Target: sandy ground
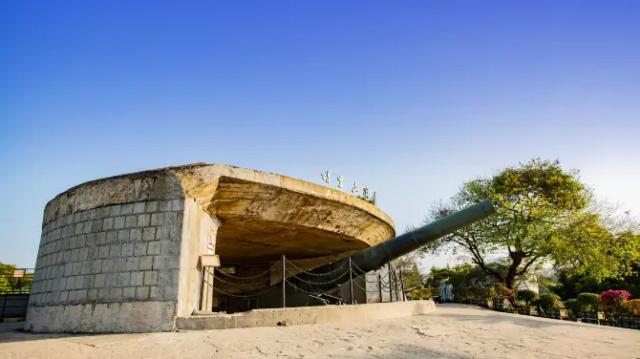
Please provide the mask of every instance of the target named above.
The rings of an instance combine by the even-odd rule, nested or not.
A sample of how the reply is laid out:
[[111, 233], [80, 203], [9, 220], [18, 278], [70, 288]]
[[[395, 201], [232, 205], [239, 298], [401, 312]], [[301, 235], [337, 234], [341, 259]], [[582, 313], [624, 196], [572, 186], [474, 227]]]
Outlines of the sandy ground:
[[640, 330], [622, 329], [500, 313], [463, 305], [440, 305], [434, 314], [365, 322], [299, 326], [139, 334], [95, 335], [36, 335], [10, 330], [12, 325], [6, 324], [0, 334], [0, 358], [147, 358], [321, 358], [629, 358], [640, 359]]

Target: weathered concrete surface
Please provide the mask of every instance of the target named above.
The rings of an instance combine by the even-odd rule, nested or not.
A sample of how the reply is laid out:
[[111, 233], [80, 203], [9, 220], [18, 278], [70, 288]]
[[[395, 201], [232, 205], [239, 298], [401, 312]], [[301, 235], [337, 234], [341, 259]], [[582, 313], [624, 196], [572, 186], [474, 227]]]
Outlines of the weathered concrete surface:
[[375, 320], [296, 326], [193, 331], [162, 333], [68, 336], [58, 334], [2, 333], [2, 323], [0, 323], [0, 358], [55, 358], [74, 359], [97, 358], [255, 358], [430, 358], [491, 358], [602, 358], [637, 359], [640, 352], [640, 331], [501, 313], [470, 306], [454, 305], [439, 305], [436, 311], [427, 315]]
[[224, 329], [289, 325], [318, 324], [322, 323], [363, 321], [426, 314], [435, 310], [435, 303], [431, 300], [421, 300], [413, 301], [386, 303], [377, 303], [354, 305], [343, 305], [339, 306], [333, 305], [290, 308], [264, 309], [258, 309], [247, 312], [232, 314], [218, 314], [202, 316], [193, 316], [186, 318], [177, 318], [177, 329], [199, 330], [206, 329]]
[[62, 331], [75, 332], [172, 330], [177, 316], [186, 316], [198, 307], [202, 286], [198, 257], [207, 254], [219, 254], [223, 265], [269, 264], [284, 254], [305, 268], [314, 267], [393, 237], [394, 229], [392, 220], [375, 206], [340, 191], [281, 175], [223, 165], [195, 164], [123, 175], [89, 182], [75, 187], [55, 197], [45, 208], [42, 235], [27, 318], [26, 329], [34, 331]]

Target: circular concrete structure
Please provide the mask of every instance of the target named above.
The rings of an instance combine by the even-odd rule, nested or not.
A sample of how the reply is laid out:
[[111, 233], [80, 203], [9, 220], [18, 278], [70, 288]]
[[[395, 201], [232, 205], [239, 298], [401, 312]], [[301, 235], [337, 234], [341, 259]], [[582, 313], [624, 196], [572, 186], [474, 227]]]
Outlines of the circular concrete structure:
[[27, 318], [27, 328], [36, 331], [142, 331], [175, 329], [175, 317], [189, 315], [208, 302], [202, 268], [213, 255], [218, 255], [221, 264], [248, 273], [269, 267], [283, 255], [305, 268], [314, 268], [391, 238], [395, 235], [392, 219], [378, 208], [347, 193], [286, 176], [218, 164], [194, 164], [117, 176], [84, 183], [56, 196], [45, 208], [43, 230]]

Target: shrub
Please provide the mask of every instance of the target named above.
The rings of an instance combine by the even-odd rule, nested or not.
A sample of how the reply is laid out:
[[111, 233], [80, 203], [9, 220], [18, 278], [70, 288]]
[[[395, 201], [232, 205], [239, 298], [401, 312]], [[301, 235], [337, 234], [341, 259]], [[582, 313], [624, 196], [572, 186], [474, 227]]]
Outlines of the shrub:
[[564, 307], [564, 303], [561, 300], [559, 296], [553, 293], [548, 293], [540, 296], [538, 303], [542, 310], [546, 312], [550, 312]]
[[624, 308], [628, 313], [636, 315], [640, 315], [640, 299], [633, 299], [627, 301], [623, 304]]
[[569, 313], [570, 317], [574, 318], [578, 317], [578, 316], [580, 312], [580, 307], [578, 302], [577, 299], [570, 299], [564, 302], [565, 307], [569, 310]]
[[516, 294], [516, 298], [525, 302], [528, 304], [537, 297], [537, 294], [533, 291], [526, 289], [524, 290], [518, 290]]
[[613, 290], [608, 290], [601, 293], [599, 298], [605, 312], [608, 315], [614, 314], [616, 316], [624, 311], [623, 304], [630, 296], [629, 291], [623, 290], [615, 290], [611, 289]]
[[416, 300], [424, 299], [428, 299], [432, 297], [432, 292], [430, 288], [427, 288], [423, 286], [423, 287], [416, 288], [412, 290], [408, 293], [410, 298]]
[[615, 305], [620, 305], [630, 297], [630, 292], [626, 290], [614, 290], [613, 289], [602, 292], [599, 297], [602, 304], [610, 306]]
[[598, 308], [599, 296], [595, 293], [581, 293], [577, 295], [578, 309], [579, 312], [596, 312]]

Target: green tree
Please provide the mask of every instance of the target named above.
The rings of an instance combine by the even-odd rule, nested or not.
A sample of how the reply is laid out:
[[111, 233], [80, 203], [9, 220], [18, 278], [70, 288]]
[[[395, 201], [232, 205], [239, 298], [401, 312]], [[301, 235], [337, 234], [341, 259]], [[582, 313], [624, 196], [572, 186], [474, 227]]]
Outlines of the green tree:
[[[600, 277], [612, 276], [625, 269], [626, 265], [614, 264], [618, 250], [602, 252], [603, 247], [617, 241], [624, 242], [629, 237], [611, 236], [597, 216], [585, 212], [592, 196], [573, 171], [564, 171], [558, 161], [547, 161], [535, 159], [519, 166], [506, 168], [493, 177], [478, 179], [465, 183], [457, 195], [448, 203], [435, 206], [431, 217], [438, 218], [487, 198], [491, 199], [496, 207], [496, 214], [482, 221], [477, 222], [431, 243], [422, 251], [462, 251], [485, 272], [508, 289], [513, 289], [517, 278], [528, 273], [547, 260], [561, 267], [570, 267], [578, 271], [598, 271]], [[624, 245], [626, 256], [621, 261], [627, 261], [639, 253], [632, 253], [636, 245]], [[491, 258], [502, 258], [503, 270], [490, 266]]]
[[423, 287], [425, 279], [418, 267], [415, 254], [409, 254], [396, 259], [392, 263], [393, 267], [397, 270], [402, 270], [402, 277], [403, 285], [406, 291], [410, 291], [411, 289]]

